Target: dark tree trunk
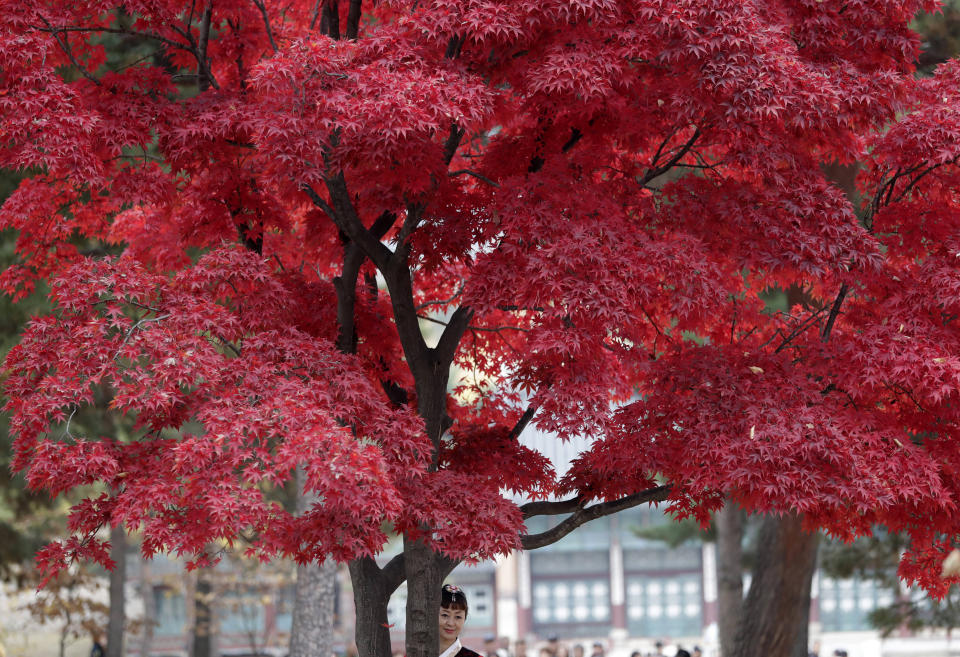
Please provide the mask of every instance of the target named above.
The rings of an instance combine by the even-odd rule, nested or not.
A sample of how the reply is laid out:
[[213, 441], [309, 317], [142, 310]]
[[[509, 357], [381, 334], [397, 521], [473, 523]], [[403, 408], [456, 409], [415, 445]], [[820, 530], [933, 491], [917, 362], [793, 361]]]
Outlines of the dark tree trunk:
[[757, 559], [750, 588], [742, 609], [741, 622], [733, 652], [727, 657], [806, 657], [812, 575], [815, 571], [818, 535], [804, 532], [799, 515], [786, 515], [780, 518], [768, 516], [762, 522], [758, 543]]
[[387, 612], [387, 606], [394, 589], [388, 584], [376, 562], [371, 557], [362, 557], [350, 562], [349, 567], [354, 595], [355, 611], [355, 639], [360, 657], [390, 657], [392, 651]]
[[213, 657], [212, 642], [212, 606], [213, 588], [210, 569], [202, 568], [197, 571], [196, 582], [194, 592], [194, 622], [190, 657]]
[[441, 572], [437, 555], [420, 541], [414, 541], [404, 537], [404, 554], [407, 578], [406, 630], [406, 657], [437, 657], [439, 650], [439, 625], [438, 621], [440, 590], [445, 574]]
[[737, 631], [739, 626], [743, 601], [742, 554], [743, 516], [740, 508], [729, 501], [716, 515], [717, 543], [717, 566], [718, 620], [721, 654], [727, 655], [733, 654]]

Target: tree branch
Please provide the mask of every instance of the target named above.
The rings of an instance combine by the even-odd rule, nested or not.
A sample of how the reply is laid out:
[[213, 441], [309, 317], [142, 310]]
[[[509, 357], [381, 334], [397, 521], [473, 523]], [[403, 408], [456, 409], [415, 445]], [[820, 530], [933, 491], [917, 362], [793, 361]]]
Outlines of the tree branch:
[[39, 26], [30, 26], [41, 32], [55, 33], [84, 32], [94, 32], [126, 35], [146, 38], [154, 40], [177, 49], [192, 53], [194, 52], [192, 46], [181, 43], [161, 36], [152, 32], [140, 32], [132, 30], [119, 28], [65, 26], [53, 28], [53, 27], [46, 28]]
[[519, 507], [525, 519], [536, 516], [547, 515], [559, 515], [567, 513], [571, 513], [582, 507], [583, 501], [581, 495], [564, 500], [556, 501], [535, 501], [524, 504]]
[[373, 234], [365, 228], [351, 202], [342, 171], [336, 177], [325, 179], [333, 206], [329, 204], [308, 184], [304, 183], [300, 187], [311, 199], [315, 205], [325, 212], [339, 229], [351, 240], [358, 245], [366, 256], [382, 271], [390, 267], [394, 259], [394, 254]]
[[465, 288], [465, 283], [462, 278], [458, 289], [451, 298], [441, 300], [429, 301], [419, 304], [415, 308], [418, 312], [423, 309], [432, 305], [437, 305], [444, 306], [452, 303], [461, 296]]
[[[580, 507], [555, 527], [539, 534], [521, 536], [521, 547], [526, 550], [542, 547], [553, 543], [564, 537], [578, 527], [591, 520], [608, 515], [645, 503], [666, 500], [670, 491], [670, 486], [659, 486], [616, 500], [596, 504], [589, 507]], [[569, 508], [578, 498], [554, 503], [535, 502], [530, 505], [543, 505], [534, 509], [545, 509], [537, 514], [524, 512], [525, 517], [540, 515], [563, 513], [563, 511], [552, 511], [551, 509]], [[553, 503], [553, 507], [545, 506]], [[521, 510], [528, 506], [524, 505]]]
[[199, 38], [195, 54], [198, 64], [197, 74], [200, 91], [206, 91], [210, 86], [219, 89], [219, 86], [214, 78], [210, 69], [209, 62], [207, 55], [207, 49], [212, 19], [212, 2], [209, 2], [206, 6], [202, 15], [199, 31]]
[[384, 579], [387, 589], [391, 593], [395, 591], [406, 579], [405, 564], [404, 554], [401, 552], [392, 558], [381, 570], [381, 574]]
[[274, 53], [277, 53], [278, 48], [274, 38], [268, 14], [264, 0], [253, 0], [254, 5], [258, 8], [261, 14], [265, 27], [268, 38]]
[[840, 312], [841, 306], [849, 289], [848, 283], [843, 283], [833, 304], [827, 321], [821, 335], [821, 339], [824, 343], [828, 342], [836, 320]]
[[468, 175], [476, 178], [496, 188], [500, 188], [500, 184], [490, 179], [483, 175], [467, 169], [463, 169], [447, 173], [449, 177], [455, 177], [461, 175]]
[[459, 343], [463, 336], [474, 313], [469, 307], [460, 306], [452, 314], [433, 352], [437, 355], [439, 362], [443, 367], [448, 367], [452, 361]]
[[509, 436], [511, 440], [517, 440], [536, 413], [538, 408], [535, 404], [530, 404], [514, 427], [510, 430]]
[[86, 69], [75, 57], [67, 41], [67, 36], [60, 36], [63, 31], [52, 27], [45, 17], [40, 17], [48, 27], [48, 30], [52, 35], [65, 54], [67, 55], [74, 66], [83, 76], [98, 86], [102, 86], [102, 82]]
[[[641, 186], [645, 186], [655, 178], [665, 173], [675, 166], [690, 150], [701, 135], [700, 128], [696, 127], [694, 132], [690, 139], [682, 146], [677, 151], [672, 158], [663, 165], [649, 170], [643, 176], [640, 181]], [[651, 164], [652, 168], [659, 156], [659, 150], [656, 158]]]

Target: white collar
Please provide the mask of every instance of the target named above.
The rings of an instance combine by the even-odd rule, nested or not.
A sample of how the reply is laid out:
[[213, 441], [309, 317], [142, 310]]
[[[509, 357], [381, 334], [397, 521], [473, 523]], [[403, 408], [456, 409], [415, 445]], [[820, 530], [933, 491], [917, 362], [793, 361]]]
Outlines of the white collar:
[[462, 645], [458, 636], [458, 638], [448, 648], [439, 655], [439, 657], [453, 657], [462, 649]]

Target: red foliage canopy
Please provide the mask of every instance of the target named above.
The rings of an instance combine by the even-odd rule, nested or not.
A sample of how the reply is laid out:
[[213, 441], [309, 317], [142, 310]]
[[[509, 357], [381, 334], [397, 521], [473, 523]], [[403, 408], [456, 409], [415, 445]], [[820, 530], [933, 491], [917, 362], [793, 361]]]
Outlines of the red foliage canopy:
[[[96, 531], [108, 522], [143, 531], [145, 552], [167, 549], [198, 556], [210, 541], [248, 539], [257, 555], [346, 559], [380, 550], [384, 523], [424, 536], [452, 557], [487, 557], [519, 546], [524, 514], [504, 493], [577, 496], [581, 504], [629, 496], [666, 481], [673, 509], [702, 517], [729, 494], [752, 510], [801, 510], [810, 523], [847, 537], [879, 524], [913, 537], [901, 574], [939, 591], [938, 563], [960, 528], [960, 65], [948, 63], [930, 80], [913, 77], [917, 40], [906, 23], [932, 0], [440, 0], [240, 2], [161, 0], [51, 2], [6, 2], [0, 15], [0, 166], [34, 171], [0, 210], [0, 225], [18, 229], [20, 262], [1, 276], [7, 292], [24, 295], [38, 278], [51, 278], [55, 315], [36, 319], [6, 362], [17, 457], [31, 485], [54, 493], [101, 481], [105, 492], [73, 509], [70, 541], [49, 547], [42, 558], [53, 569], [76, 557], [107, 559]], [[105, 385], [115, 410], [136, 421], [134, 440], [73, 436], [63, 423]], [[544, 457], [518, 444], [517, 435], [529, 418], [559, 438], [590, 435], [594, 445], [559, 480]], [[320, 502], [296, 518], [265, 494], [288, 481], [299, 465]], [[150, 50], [147, 58], [119, 63], [106, 47], [123, 38]], [[857, 162], [856, 187], [839, 176]], [[429, 339], [419, 322], [444, 324]], [[121, 255], [97, 255], [96, 243]]]

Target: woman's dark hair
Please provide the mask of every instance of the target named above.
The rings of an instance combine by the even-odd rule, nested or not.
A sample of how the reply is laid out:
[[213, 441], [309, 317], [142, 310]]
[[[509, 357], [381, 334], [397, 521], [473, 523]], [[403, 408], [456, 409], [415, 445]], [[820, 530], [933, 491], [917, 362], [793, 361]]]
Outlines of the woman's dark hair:
[[468, 607], [467, 599], [463, 590], [459, 587], [447, 584], [441, 588], [441, 607], [449, 609], [463, 610], [466, 618]]

